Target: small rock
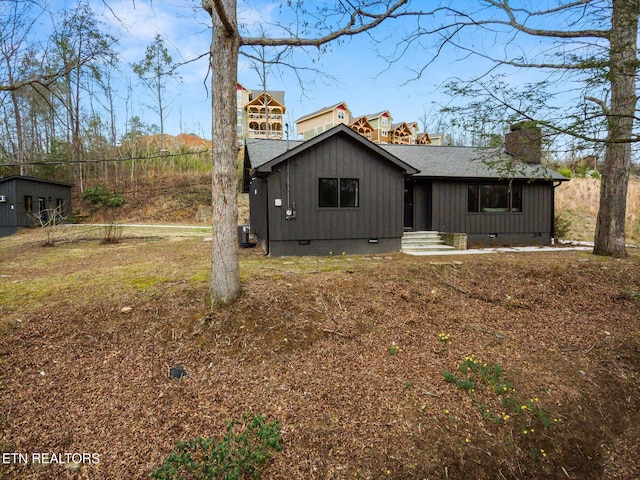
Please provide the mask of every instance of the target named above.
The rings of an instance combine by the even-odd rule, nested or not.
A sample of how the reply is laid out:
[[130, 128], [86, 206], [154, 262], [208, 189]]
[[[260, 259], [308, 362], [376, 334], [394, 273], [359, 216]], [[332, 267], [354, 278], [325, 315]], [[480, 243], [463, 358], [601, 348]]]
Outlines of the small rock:
[[121, 313], [130, 313], [133, 309], [134, 308], [130, 307], [126, 306], [128, 307], [122, 307], [121, 309]]

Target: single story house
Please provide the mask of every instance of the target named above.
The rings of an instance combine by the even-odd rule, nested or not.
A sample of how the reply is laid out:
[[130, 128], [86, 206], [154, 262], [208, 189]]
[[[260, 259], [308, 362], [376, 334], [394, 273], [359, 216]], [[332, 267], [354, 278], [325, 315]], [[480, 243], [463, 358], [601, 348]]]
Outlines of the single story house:
[[72, 214], [71, 191], [73, 185], [68, 183], [46, 180], [28, 176], [12, 175], [0, 179], [0, 237], [10, 235], [16, 232], [19, 227], [31, 227], [35, 225], [32, 216], [57, 209], [61, 217], [68, 217]]
[[540, 165], [540, 137], [538, 129], [533, 142], [528, 141], [529, 128], [513, 128], [505, 142], [511, 153], [496, 149], [417, 145], [375, 144], [348, 127], [341, 124], [307, 141], [265, 140], [249, 140], [245, 147], [243, 187], [249, 195], [251, 232], [270, 255], [320, 255], [348, 253], [375, 253], [399, 251], [406, 231], [431, 231], [466, 234], [468, 246], [507, 245], [548, 245], [553, 237], [554, 215], [554, 188], [567, 178]]

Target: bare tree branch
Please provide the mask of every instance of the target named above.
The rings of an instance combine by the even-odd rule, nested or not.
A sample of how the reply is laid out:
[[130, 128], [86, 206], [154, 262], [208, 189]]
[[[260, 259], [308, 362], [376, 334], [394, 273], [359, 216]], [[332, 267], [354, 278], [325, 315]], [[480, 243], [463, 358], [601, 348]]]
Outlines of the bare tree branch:
[[[355, 9], [351, 14], [348, 22], [342, 27], [326, 35], [315, 38], [303, 38], [295, 36], [288, 38], [243, 37], [240, 38], [240, 44], [250, 46], [314, 46], [318, 47], [341, 37], [352, 36], [373, 29], [386, 19], [394, 17], [394, 12], [396, 12], [403, 6], [407, 4], [408, 0], [398, 0], [395, 4], [382, 14], [375, 14], [366, 12], [359, 8]], [[366, 18], [373, 20], [356, 26], [358, 18]]]
[[[509, 4], [509, 0], [486, 0], [487, 3], [500, 9], [506, 14], [509, 20], [508, 25], [524, 33], [534, 36], [561, 38], [582, 38], [586, 37], [605, 38], [609, 39], [610, 31], [593, 29], [579, 30], [574, 31], [570, 30], [550, 30], [530, 28], [517, 20], [513, 10]], [[544, 11], [535, 12], [536, 15], [545, 15], [565, 11], [578, 5], [586, 5], [592, 3], [592, 0], [582, 0], [563, 5], [557, 8]], [[522, 10], [529, 16], [533, 16], [532, 12]]]
[[590, 101], [594, 103], [595, 103], [601, 107], [602, 111], [605, 115], [609, 115], [609, 108], [607, 104], [603, 101], [597, 98], [590, 96], [586, 96], [584, 97], [585, 101]]

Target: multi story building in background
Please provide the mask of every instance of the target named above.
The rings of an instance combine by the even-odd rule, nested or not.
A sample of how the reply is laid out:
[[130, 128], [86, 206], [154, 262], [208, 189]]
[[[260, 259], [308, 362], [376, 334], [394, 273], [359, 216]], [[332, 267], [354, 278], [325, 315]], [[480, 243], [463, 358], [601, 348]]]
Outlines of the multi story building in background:
[[300, 118], [296, 121], [297, 134], [302, 137], [303, 140], [307, 140], [320, 134], [339, 124], [350, 125], [351, 113], [346, 104], [342, 102], [321, 109]]
[[299, 118], [296, 122], [297, 135], [303, 140], [308, 140], [340, 124], [344, 124], [366, 138], [377, 144], [402, 144], [411, 145], [420, 143], [425, 144], [431, 144], [427, 132], [419, 134], [417, 122], [404, 122], [392, 123], [393, 119], [389, 111], [385, 110], [374, 114], [353, 116], [344, 101], [321, 109]]
[[258, 138], [283, 139], [284, 116], [286, 109], [284, 102], [285, 91], [261, 90], [251, 91], [238, 82], [237, 87], [237, 138], [238, 146], [243, 146], [247, 138]]
[[427, 132], [417, 133], [416, 143], [421, 145], [425, 145], [440, 146], [445, 145], [444, 137], [444, 133], [438, 133], [428, 134]]

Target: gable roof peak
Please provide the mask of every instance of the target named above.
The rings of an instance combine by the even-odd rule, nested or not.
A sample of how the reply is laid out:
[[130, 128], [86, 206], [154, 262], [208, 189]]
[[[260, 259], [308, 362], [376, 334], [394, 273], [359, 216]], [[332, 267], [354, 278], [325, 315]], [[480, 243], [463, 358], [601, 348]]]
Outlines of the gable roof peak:
[[296, 123], [309, 119], [335, 109], [339, 109], [344, 110], [351, 115], [351, 113], [346, 103], [347, 102], [340, 102], [338, 103], [324, 107], [320, 109], [308, 114], [301, 117], [296, 120]]
[[[330, 129], [304, 142], [290, 142], [294, 146], [285, 151], [280, 150], [265, 161], [258, 160], [255, 166], [255, 170], [266, 173], [271, 172], [274, 166], [298, 154], [303, 151], [321, 143], [330, 138], [336, 136], [345, 136], [371, 150], [388, 161], [405, 171], [408, 174], [414, 174], [419, 171], [393, 154], [367, 139], [344, 124], [338, 124]], [[275, 141], [260, 139], [255, 142], [247, 143], [247, 149], [251, 149], [253, 145], [257, 146], [261, 143]], [[280, 145], [282, 149], [282, 143]]]
[[365, 115], [367, 119], [372, 120], [381, 117], [386, 117], [390, 119], [392, 119], [392, 117], [388, 110], [385, 110], [371, 114], [367, 114]]

